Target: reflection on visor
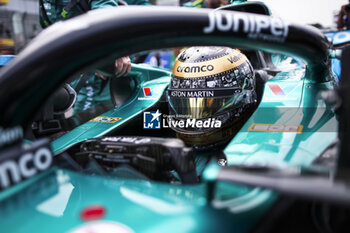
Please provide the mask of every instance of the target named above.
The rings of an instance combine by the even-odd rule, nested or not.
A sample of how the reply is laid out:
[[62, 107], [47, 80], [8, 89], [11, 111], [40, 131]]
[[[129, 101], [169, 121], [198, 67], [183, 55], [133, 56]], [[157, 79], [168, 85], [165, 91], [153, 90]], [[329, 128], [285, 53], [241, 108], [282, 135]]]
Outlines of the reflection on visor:
[[205, 118], [212, 117], [218, 114], [222, 111], [234, 105], [236, 101], [236, 96], [231, 97], [222, 98], [176, 98], [170, 97], [169, 101], [171, 109], [176, 116], [182, 116], [187, 118], [191, 118], [200, 119]]

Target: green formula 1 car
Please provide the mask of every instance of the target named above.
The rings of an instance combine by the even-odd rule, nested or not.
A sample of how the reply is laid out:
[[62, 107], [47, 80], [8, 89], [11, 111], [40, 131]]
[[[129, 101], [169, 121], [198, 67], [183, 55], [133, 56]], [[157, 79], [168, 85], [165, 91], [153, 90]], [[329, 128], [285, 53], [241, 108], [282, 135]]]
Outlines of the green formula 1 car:
[[[345, 232], [349, 216], [350, 195], [347, 174], [348, 158], [340, 156], [337, 161], [339, 143], [344, 137], [337, 137], [341, 118], [341, 96], [332, 91], [339, 85], [331, 69], [330, 55], [337, 55], [324, 35], [316, 29], [285, 22], [269, 15], [264, 6], [256, 3], [244, 8], [235, 7], [238, 11], [157, 7], [131, 7], [97, 10], [52, 26], [45, 30], [14, 59], [0, 70], [0, 190], [0, 232], [48, 233], [59, 232], [79, 233], [143, 232]], [[251, 62], [256, 82], [256, 105], [232, 138], [225, 145], [199, 150], [186, 144], [177, 137], [165, 115], [169, 115], [169, 86], [172, 76], [170, 71], [141, 64], [133, 64], [129, 76], [110, 79], [106, 86], [110, 96], [108, 100], [87, 110], [75, 113], [68, 111], [77, 97], [67, 83], [87, 72], [108, 73], [109, 65], [117, 58], [150, 50], [189, 46], [209, 46], [226, 46], [239, 49]]]

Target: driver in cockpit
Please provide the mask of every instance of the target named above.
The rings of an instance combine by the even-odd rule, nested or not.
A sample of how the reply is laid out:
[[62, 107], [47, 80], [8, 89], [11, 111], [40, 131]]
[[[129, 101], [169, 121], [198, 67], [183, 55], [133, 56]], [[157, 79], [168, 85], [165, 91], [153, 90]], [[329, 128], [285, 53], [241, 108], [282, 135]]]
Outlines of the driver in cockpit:
[[169, 125], [186, 144], [192, 146], [197, 149], [205, 150], [226, 144], [239, 130], [248, 118], [257, 103], [257, 97], [255, 89], [255, 81], [254, 72], [251, 64], [245, 55], [238, 50], [226, 47], [190, 47], [181, 53], [177, 58], [174, 67], [170, 85], [168, 89], [169, 115], [168, 119]]

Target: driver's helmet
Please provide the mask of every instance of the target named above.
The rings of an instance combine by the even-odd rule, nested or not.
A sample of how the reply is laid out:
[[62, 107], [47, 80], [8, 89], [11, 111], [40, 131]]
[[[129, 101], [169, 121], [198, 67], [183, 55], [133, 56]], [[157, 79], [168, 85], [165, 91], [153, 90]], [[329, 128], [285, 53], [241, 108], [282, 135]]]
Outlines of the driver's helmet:
[[247, 57], [238, 50], [226, 47], [190, 47], [179, 54], [175, 62], [172, 76], [167, 95], [170, 109], [168, 119], [168, 124], [186, 144], [205, 149], [209, 147], [228, 142], [241, 127], [249, 116], [251, 112], [252, 107], [256, 104], [257, 100], [255, 89], [255, 80], [252, 66]]

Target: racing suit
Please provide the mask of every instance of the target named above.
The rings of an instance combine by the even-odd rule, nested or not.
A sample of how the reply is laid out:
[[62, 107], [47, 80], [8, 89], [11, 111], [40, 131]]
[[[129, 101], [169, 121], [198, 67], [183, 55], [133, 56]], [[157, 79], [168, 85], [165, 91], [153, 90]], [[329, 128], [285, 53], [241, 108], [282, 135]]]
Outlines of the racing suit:
[[[74, 113], [80, 112], [89, 109], [97, 104], [101, 103], [110, 99], [109, 88], [109, 82], [103, 80], [98, 76], [92, 73], [87, 80], [85, 84], [78, 93], [76, 102], [74, 106]], [[80, 5], [76, 4], [71, 7], [69, 11], [65, 10], [70, 3], [78, 0], [40, 0], [44, 4], [39, 3], [39, 8], [44, 7], [47, 17], [43, 16], [43, 11], [40, 11], [40, 25], [44, 28], [56, 22], [74, 17], [85, 12]], [[118, 6], [117, 0], [88, 0], [88, 10], [92, 10], [101, 8]], [[148, 0], [123, 0], [129, 5], [152, 5]], [[78, 79], [70, 84], [74, 87], [78, 84], [79, 80]]]
[[[41, 12], [40, 15], [40, 23], [43, 28], [45, 28], [51, 24], [49, 23], [54, 23], [58, 21], [71, 18], [80, 14], [84, 13], [78, 6], [76, 3], [65, 15], [63, 8], [69, 4], [71, 0], [43, 0], [43, 6], [46, 12], [48, 18], [50, 22], [46, 23]], [[117, 0], [88, 0], [89, 10], [99, 9], [100, 8], [118, 6]], [[152, 5], [148, 0], [123, 0], [129, 5]]]
[[201, 8], [206, 8], [204, 0], [194, 0], [187, 2], [183, 4], [184, 7], [188, 7]]
[[214, 2], [213, 0], [192, 0], [182, 4], [182, 6], [186, 7], [199, 8], [215, 8], [229, 4], [239, 4], [247, 1], [245, 0], [218, 0]]

